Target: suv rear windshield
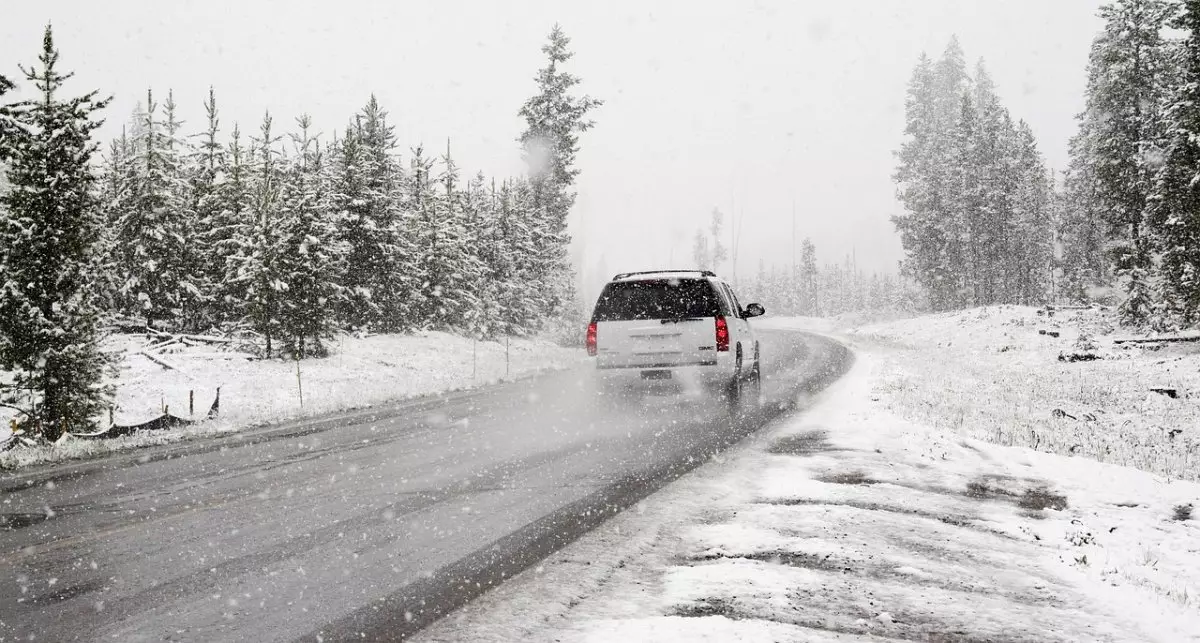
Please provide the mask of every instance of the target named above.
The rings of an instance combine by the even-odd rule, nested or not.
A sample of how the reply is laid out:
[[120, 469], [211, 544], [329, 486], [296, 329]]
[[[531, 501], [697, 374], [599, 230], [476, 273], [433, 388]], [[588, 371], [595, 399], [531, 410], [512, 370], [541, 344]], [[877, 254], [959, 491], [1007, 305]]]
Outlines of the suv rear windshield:
[[719, 301], [712, 286], [706, 280], [686, 279], [648, 280], [609, 283], [602, 292], [596, 306], [593, 317], [593, 321], [615, 321], [714, 317], [721, 314]]

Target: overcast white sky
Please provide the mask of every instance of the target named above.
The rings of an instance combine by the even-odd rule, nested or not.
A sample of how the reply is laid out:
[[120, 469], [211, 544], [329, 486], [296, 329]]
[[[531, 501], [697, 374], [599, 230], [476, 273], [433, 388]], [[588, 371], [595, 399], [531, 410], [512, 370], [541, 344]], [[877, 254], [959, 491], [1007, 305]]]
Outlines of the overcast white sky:
[[172, 87], [189, 126], [201, 126], [203, 99], [210, 84], [216, 88], [224, 125], [253, 130], [268, 108], [283, 127], [304, 111], [326, 132], [342, 127], [373, 91], [390, 112], [402, 144], [443, 150], [448, 136], [463, 169], [501, 176], [520, 174], [518, 107], [534, 89], [532, 77], [543, 60], [539, 49], [554, 22], [562, 23], [576, 53], [571, 70], [584, 79], [583, 90], [606, 101], [582, 142], [576, 232], [585, 269], [604, 259], [605, 271], [689, 265], [691, 236], [715, 207], [744, 214], [739, 272], [746, 274], [759, 264], [791, 262], [793, 200], [800, 237], [811, 236], [823, 263], [853, 253], [866, 270], [893, 270], [902, 253], [888, 218], [898, 210], [890, 177], [902, 131], [904, 92], [912, 67], [922, 50], [938, 56], [953, 33], [958, 35], [971, 63], [983, 56], [1010, 111], [1031, 123], [1051, 167], [1063, 168], [1074, 114], [1080, 111], [1088, 47], [1101, 22], [1094, 16], [1101, 0], [945, 0], [788, 2], [608, 1], [578, 2], [297, 2], [40, 1], [5, 4], [0, 22], [0, 72], [10, 76], [37, 56], [43, 24], [52, 20], [64, 67], [77, 71], [74, 91], [98, 88], [115, 96], [103, 136], [114, 136], [148, 86], [162, 93]]

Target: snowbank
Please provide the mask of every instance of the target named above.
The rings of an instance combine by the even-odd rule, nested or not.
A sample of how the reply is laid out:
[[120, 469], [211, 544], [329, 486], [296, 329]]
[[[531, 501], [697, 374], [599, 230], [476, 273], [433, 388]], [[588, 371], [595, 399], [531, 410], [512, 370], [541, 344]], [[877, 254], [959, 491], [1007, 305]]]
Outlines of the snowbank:
[[177, 347], [161, 356], [176, 369], [168, 369], [138, 353], [147, 343], [142, 335], [117, 335], [106, 341], [104, 349], [122, 352], [113, 417], [118, 424], [136, 424], [159, 416], [165, 407], [173, 414], [189, 418], [189, 392], [194, 396], [192, 417], [203, 418], [220, 388], [220, 417], [185, 429], [142, 434], [113, 440], [93, 441], [73, 439], [55, 448], [16, 449], [0, 455], [0, 469], [13, 468], [37, 462], [57, 461], [150, 444], [160, 444], [202, 434], [228, 432], [255, 425], [375, 405], [383, 402], [468, 388], [549, 369], [568, 367], [583, 359], [582, 351], [562, 348], [545, 340], [511, 339], [507, 360], [504, 342], [479, 342], [446, 333], [433, 332], [410, 335], [380, 335], [361, 338], [342, 336], [331, 346], [332, 354], [326, 358], [296, 362], [280, 360], [251, 361], [215, 351], [211, 346]]

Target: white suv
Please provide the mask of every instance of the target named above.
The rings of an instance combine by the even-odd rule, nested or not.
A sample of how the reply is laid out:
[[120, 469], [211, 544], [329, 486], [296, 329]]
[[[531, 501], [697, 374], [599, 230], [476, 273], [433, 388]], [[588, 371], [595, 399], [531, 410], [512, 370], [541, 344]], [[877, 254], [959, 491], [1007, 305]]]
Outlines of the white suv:
[[759, 344], [747, 319], [765, 314], [762, 306], [754, 303], [742, 308], [731, 288], [711, 271], [658, 271], [618, 274], [601, 292], [587, 331], [587, 354], [596, 357], [597, 371], [603, 384], [634, 384], [647, 381], [676, 380], [684, 387], [697, 391], [717, 385], [733, 403], [741, 403], [748, 385], [758, 395], [760, 383]]

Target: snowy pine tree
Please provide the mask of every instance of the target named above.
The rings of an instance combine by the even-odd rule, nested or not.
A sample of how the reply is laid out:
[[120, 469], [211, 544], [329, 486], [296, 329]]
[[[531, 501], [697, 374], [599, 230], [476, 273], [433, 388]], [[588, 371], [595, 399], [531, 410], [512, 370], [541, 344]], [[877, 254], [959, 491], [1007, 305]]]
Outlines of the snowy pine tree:
[[1166, 74], [1170, 71], [1169, 47], [1161, 32], [1176, 6], [1168, 0], [1118, 0], [1101, 8], [1100, 14], [1107, 24], [1093, 43], [1089, 60], [1085, 111], [1080, 116], [1080, 140], [1071, 151], [1085, 155], [1075, 160], [1087, 170], [1076, 170], [1092, 180], [1088, 190], [1075, 195], [1076, 199], [1086, 195], [1095, 203], [1082, 206], [1084, 212], [1096, 212], [1105, 223], [1115, 274], [1124, 280], [1130, 303], [1121, 307], [1124, 320], [1131, 323], [1143, 322], [1150, 311], [1146, 303], [1150, 277], [1153, 241], [1147, 236], [1146, 219], [1154, 176], [1160, 162], [1163, 130], [1161, 110], [1166, 90]]
[[225, 260], [231, 249], [231, 239], [237, 227], [237, 220], [228, 220], [233, 212], [227, 208], [222, 197], [227, 161], [225, 148], [218, 138], [220, 125], [214, 90], [210, 86], [208, 98], [204, 103], [206, 118], [206, 128], [198, 137], [200, 142], [189, 160], [187, 176], [192, 200], [192, 210], [195, 221], [195, 229], [191, 238], [196, 265], [193, 270], [201, 296], [202, 309], [197, 316], [197, 325], [215, 325], [230, 318], [223, 299], [226, 274]]
[[456, 190], [457, 170], [447, 152], [445, 170], [440, 178], [433, 177], [435, 161], [426, 157], [422, 148], [417, 146], [412, 152], [409, 201], [414, 216], [412, 227], [416, 237], [416, 249], [421, 259], [421, 297], [415, 313], [424, 325], [442, 330], [458, 326], [464, 314], [472, 308], [473, 302], [466, 287], [467, 264], [470, 260], [469, 251], [464, 244], [464, 231], [461, 220], [461, 209]]
[[1017, 126], [1012, 203], [1013, 211], [1013, 229], [1007, 241], [1008, 268], [1005, 272], [1011, 286], [1005, 302], [1026, 305], [1041, 305], [1048, 298], [1054, 251], [1052, 225], [1054, 197], [1049, 173], [1038, 150], [1035, 138], [1027, 123], [1020, 121]]
[[324, 155], [311, 131], [311, 120], [307, 115], [297, 118], [299, 132], [292, 135], [295, 152], [283, 176], [279, 199], [279, 222], [276, 227], [277, 267], [280, 282], [275, 291], [278, 303], [278, 334], [284, 350], [298, 359], [327, 354], [323, 341], [331, 337], [336, 329], [336, 315], [340, 286], [336, 281], [341, 269], [342, 250], [337, 243], [331, 202], [325, 183]]
[[710, 260], [712, 270], [719, 271], [721, 265], [728, 257], [728, 250], [722, 242], [722, 232], [724, 224], [724, 214], [717, 208], [713, 208], [710, 217], [709, 231], [712, 238]]
[[500, 331], [504, 334], [522, 336], [536, 330], [546, 316], [551, 296], [545, 291], [540, 256], [544, 249], [538, 245], [534, 229], [537, 222], [534, 191], [529, 181], [517, 179], [503, 182], [500, 193], [499, 231], [505, 254], [499, 278], [503, 289], [501, 295], [502, 322]]
[[1099, 210], [1100, 205], [1096, 195], [1096, 183], [1091, 159], [1090, 138], [1081, 132], [1071, 139], [1069, 148], [1070, 160], [1068, 168], [1063, 175], [1061, 192], [1057, 195], [1058, 217], [1059, 262], [1063, 272], [1062, 294], [1070, 301], [1085, 302], [1089, 289], [1109, 283], [1111, 276], [1110, 263], [1106, 254], [1106, 247], [1109, 237], [1108, 227]]
[[144, 317], [150, 325], [175, 325], [185, 320], [185, 311], [194, 311], [200, 293], [194, 282], [192, 254], [190, 243], [193, 215], [182, 165], [182, 142], [177, 139], [177, 123], [160, 121], [156, 116], [157, 106], [148, 90], [146, 107], [135, 144], [136, 155], [130, 158], [127, 167], [129, 186], [113, 208], [117, 229], [115, 247], [119, 269], [119, 298], [123, 312]]
[[490, 330], [491, 303], [494, 299], [491, 278], [491, 267], [495, 260], [493, 256], [497, 249], [489, 246], [491, 231], [491, 198], [485, 187], [486, 178], [479, 172], [467, 184], [461, 196], [463, 235], [463, 244], [467, 257], [466, 264], [463, 268], [464, 287], [470, 299], [470, 305], [461, 313], [460, 328], [470, 336], [478, 338], [486, 337]]
[[283, 179], [283, 169], [279, 151], [276, 147], [281, 138], [273, 133], [273, 120], [269, 113], [264, 116], [259, 136], [253, 139], [253, 163], [248, 174], [251, 224], [244, 229], [232, 260], [237, 267], [236, 282], [242, 293], [242, 313], [247, 324], [264, 338], [266, 355], [271, 356], [279, 347], [276, 341], [281, 332], [280, 309], [281, 292], [287, 287], [279, 258], [282, 252], [281, 246], [280, 195]]
[[395, 153], [396, 142], [393, 128], [387, 121], [387, 114], [372, 96], [338, 145], [332, 190], [335, 210], [339, 213], [341, 238], [348, 248], [346, 271], [341, 280], [349, 295], [343, 317], [350, 325], [360, 327], [367, 325], [386, 331], [404, 330], [414, 327], [413, 307], [419, 303], [418, 258], [413, 250], [409, 227], [411, 218], [404, 194], [404, 176]]
[[109, 149], [104, 158], [100, 173], [99, 204], [103, 224], [98, 244], [100, 257], [98, 267], [99, 293], [102, 309], [108, 312], [120, 311], [120, 265], [118, 260], [117, 241], [121, 206], [126, 200], [131, 186], [129, 169], [133, 152], [132, 145], [123, 129], [122, 136], [110, 142]]
[[692, 258], [697, 269], [704, 270], [708, 270], [712, 268], [712, 253], [709, 247], [708, 239], [703, 230], [701, 229], [696, 231], [693, 241]]
[[1182, 14], [1172, 22], [1172, 26], [1186, 33], [1177, 55], [1176, 66], [1179, 76], [1166, 116], [1167, 127], [1165, 158], [1157, 179], [1157, 191], [1160, 201], [1154, 211], [1153, 220], [1159, 233], [1162, 252], [1163, 294], [1167, 310], [1179, 316], [1184, 324], [1193, 325], [1200, 321], [1200, 186], [1197, 179], [1200, 175], [1200, 0], [1184, 0]]
[[929, 294], [929, 300], [934, 310], [947, 310], [959, 305], [959, 280], [963, 267], [958, 249], [961, 237], [951, 213], [948, 171], [952, 168], [950, 136], [961, 114], [961, 93], [965, 77], [962, 67], [962, 54], [955, 40], [948, 48], [943, 60], [936, 65], [923, 54], [910, 81], [906, 103], [906, 138], [897, 155], [899, 163], [895, 177], [899, 187], [899, 197], [905, 208], [905, 214], [893, 218], [906, 253], [904, 268]]
[[435, 328], [460, 329], [467, 327], [469, 318], [479, 304], [474, 289], [474, 280], [481, 271], [480, 264], [472, 245], [468, 230], [465, 196], [458, 188], [458, 170], [452, 158], [448, 143], [446, 154], [442, 158], [443, 171], [438, 179], [441, 189], [434, 201], [433, 223], [439, 231], [437, 244], [429, 247], [436, 251], [426, 256], [424, 262], [431, 271], [425, 274], [431, 288], [440, 289], [437, 306], [431, 308], [430, 322]]
[[[1, 144], [5, 141], [12, 141], [15, 136], [19, 133], [18, 125], [4, 112], [0, 110], [0, 169], [3, 169], [9, 153], [8, 146]], [[0, 74], [0, 98], [15, 88], [15, 84], [4, 75]], [[7, 179], [6, 172], [0, 172], [0, 189], [7, 185]]]
[[569, 39], [556, 24], [542, 50], [547, 55], [547, 65], [535, 76], [539, 91], [523, 105], [518, 114], [526, 121], [526, 128], [519, 139], [528, 168], [532, 200], [533, 232], [538, 238], [540, 252], [536, 258], [535, 279], [543, 285], [547, 312], [564, 312], [568, 304], [573, 279], [567, 257], [568, 236], [567, 219], [576, 197], [572, 187], [580, 171], [575, 167], [579, 134], [593, 128], [594, 122], [587, 117], [591, 111], [602, 105], [602, 101], [587, 96], [577, 97], [572, 92], [581, 80], [560, 68], [574, 55], [569, 49]]
[[986, 222], [984, 210], [985, 206], [983, 152], [979, 146], [981, 137], [976, 109], [971, 94], [964, 92], [960, 98], [960, 116], [952, 132], [951, 144], [953, 152], [948, 171], [949, 178], [945, 200], [949, 206], [939, 223], [948, 241], [944, 257], [954, 269], [951, 275], [953, 286], [946, 284], [949, 300], [954, 308], [983, 304], [982, 276], [987, 274], [982, 235]]
[[239, 126], [235, 124], [223, 155], [217, 158], [218, 166], [217, 175], [221, 179], [214, 185], [216, 205], [209, 212], [212, 216], [203, 226], [201, 242], [211, 256], [206, 263], [209, 276], [214, 279], [221, 275], [221, 280], [211, 284], [210, 300], [212, 315], [218, 323], [240, 323], [246, 304], [246, 289], [241, 277], [243, 261], [248, 254], [254, 226], [254, 211], [252, 205], [252, 150], [243, 145]]
[[176, 164], [175, 175], [171, 182], [170, 208], [176, 218], [182, 239], [179, 248], [178, 262], [180, 279], [179, 288], [179, 313], [174, 322], [183, 329], [198, 330], [203, 327], [205, 320], [205, 298], [202, 261], [202, 253], [196, 242], [200, 226], [196, 209], [197, 201], [190, 178], [194, 172], [191, 165], [194, 153], [190, 145], [181, 133], [184, 123], [179, 120], [177, 108], [172, 91], [168, 91], [167, 99], [164, 103], [164, 127], [167, 135], [165, 139], [169, 154]]
[[822, 315], [821, 311], [818, 287], [819, 275], [815, 245], [809, 238], [805, 238], [801, 245], [801, 251], [800, 264], [798, 268], [800, 281], [799, 286], [800, 298], [798, 304], [797, 314], [816, 317]]
[[0, 117], [5, 130], [0, 142], [0, 155], [6, 159], [9, 190], [0, 196], [0, 365], [15, 374], [15, 387], [36, 392], [37, 402], [31, 420], [49, 440], [56, 440], [64, 431], [89, 429], [107, 405], [112, 392], [103, 382], [107, 361], [98, 348], [100, 315], [98, 304], [97, 246], [102, 225], [91, 158], [98, 150], [90, 135], [101, 123], [92, 116], [108, 103], [94, 92], [68, 100], [61, 97], [63, 83], [73, 74], [60, 72], [51, 29], [46, 26], [39, 68], [24, 71], [27, 80], [39, 90], [37, 98], [4, 107]]

